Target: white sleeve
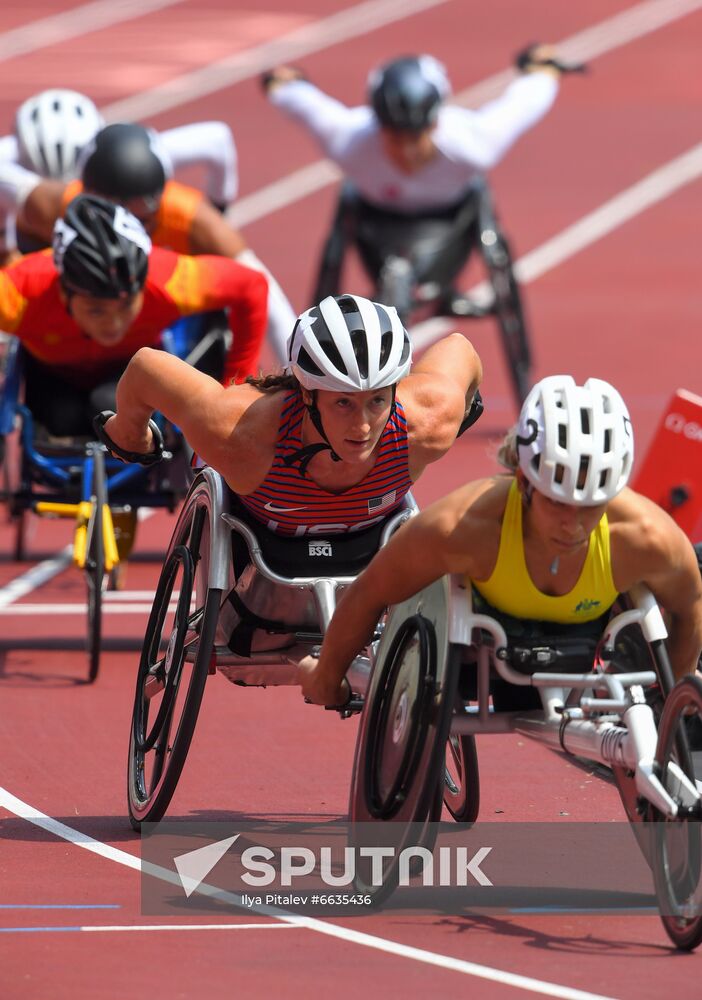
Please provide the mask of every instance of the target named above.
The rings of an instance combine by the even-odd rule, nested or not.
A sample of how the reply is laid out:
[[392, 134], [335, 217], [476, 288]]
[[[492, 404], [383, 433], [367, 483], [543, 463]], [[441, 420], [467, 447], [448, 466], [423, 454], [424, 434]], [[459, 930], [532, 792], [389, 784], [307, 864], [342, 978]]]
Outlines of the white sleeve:
[[19, 147], [17, 139], [14, 134], [3, 136], [0, 137], [0, 161], [7, 161], [18, 162], [19, 158]]
[[501, 96], [474, 111], [468, 111], [452, 106], [446, 107], [440, 118], [440, 126], [435, 137], [435, 144], [451, 159], [464, 161], [481, 170], [487, 170], [494, 166], [521, 135], [543, 118], [553, 105], [559, 88], [558, 79], [549, 73], [536, 72], [520, 76], [510, 84]]
[[0, 207], [7, 213], [13, 213], [19, 210], [30, 193], [43, 180], [40, 176], [14, 162], [6, 161], [0, 161]]
[[159, 141], [170, 159], [174, 172], [193, 166], [204, 166], [206, 170], [205, 191], [210, 200], [220, 206], [230, 204], [236, 197], [238, 190], [238, 174], [237, 153], [232, 131], [226, 123], [219, 121], [209, 121], [190, 124], [159, 132]]
[[270, 91], [269, 98], [273, 104], [306, 127], [319, 143], [326, 154], [334, 159], [342, 156], [358, 134], [366, 129], [373, 116], [371, 109], [366, 107], [350, 108], [326, 94], [308, 81], [295, 80], [276, 86]]

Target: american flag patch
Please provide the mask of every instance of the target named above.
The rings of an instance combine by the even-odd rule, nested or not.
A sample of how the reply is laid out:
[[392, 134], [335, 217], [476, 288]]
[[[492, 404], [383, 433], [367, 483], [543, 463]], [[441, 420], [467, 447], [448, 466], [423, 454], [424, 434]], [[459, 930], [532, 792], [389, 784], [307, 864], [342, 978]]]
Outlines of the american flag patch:
[[393, 490], [380, 497], [372, 498], [368, 500], [368, 513], [371, 514], [376, 513], [392, 505], [396, 499], [397, 490]]

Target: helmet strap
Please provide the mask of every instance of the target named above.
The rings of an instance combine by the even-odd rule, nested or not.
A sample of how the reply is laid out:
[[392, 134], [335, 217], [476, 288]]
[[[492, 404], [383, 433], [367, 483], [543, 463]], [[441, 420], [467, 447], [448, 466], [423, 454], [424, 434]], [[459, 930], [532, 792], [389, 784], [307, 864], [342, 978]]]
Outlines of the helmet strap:
[[312, 402], [305, 405], [313, 425], [325, 442], [319, 442], [302, 447], [283, 460], [286, 466], [291, 466], [299, 462], [299, 471], [304, 478], [307, 473], [307, 467], [312, 458], [321, 451], [330, 449], [332, 461], [337, 462], [342, 460], [332, 448], [322, 424], [321, 415], [316, 404], [316, 389], [312, 394]]
[[[291, 466], [299, 462], [299, 472], [304, 477], [307, 473], [307, 467], [312, 458], [321, 451], [330, 449], [332, 461], [337, 462], [342, 461], [330, 444], [322, 423], [321, 415], [317, 406], [317, 393], [315, 389], [311, 394], [312, 402], [305, 405], [313, 425], [324, 441], [304, 446], [282, 460], [286, 466]], [[396, 411], [396, 384], [392, 384], [392, 403], [388, 419], [388, 423]]]
[[62, 282], [61, 283], [61, 288], [65, 297], [65, 301], [64, 303], [66, 311], [69, 317], [73, 318], [72, 309], [72, 299], [76, 293]]

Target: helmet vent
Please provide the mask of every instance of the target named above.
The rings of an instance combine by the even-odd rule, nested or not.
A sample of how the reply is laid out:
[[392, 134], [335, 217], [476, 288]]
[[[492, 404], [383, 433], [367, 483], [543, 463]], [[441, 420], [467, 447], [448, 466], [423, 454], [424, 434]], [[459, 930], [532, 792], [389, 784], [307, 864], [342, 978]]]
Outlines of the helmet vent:
[[302, 369], [310, 374], [322, 377], [323, 373], [319, 367], [312, 359], [306, 349], [302, 347], [299, 352], [298, 359], [298, 363]]
[[330, 338], [326, 338], [320, 342], [328, 359], [337, 370], [344, 374], [348, 374], [346, 365], [343, 360], [341, 355], [334, 341]]
[[590, 434], [590, 414], [588, 410], [581, 408], [580, 412], [581, 420], [581, 430], [583, 434]]
[[[350, 336], [360, 375], [364, 379], [368, 377], [369, 362], [368, 361], [368, 343], [365, 331], [361, 330], [355, 330], [350, 332]], [[345, 366], [342, 363], [337, 366], [344, 370]]]
[[612, 451], [612, 437], [610, 429], [605, 429], [604, 434], [604, 452], [608, 453]]

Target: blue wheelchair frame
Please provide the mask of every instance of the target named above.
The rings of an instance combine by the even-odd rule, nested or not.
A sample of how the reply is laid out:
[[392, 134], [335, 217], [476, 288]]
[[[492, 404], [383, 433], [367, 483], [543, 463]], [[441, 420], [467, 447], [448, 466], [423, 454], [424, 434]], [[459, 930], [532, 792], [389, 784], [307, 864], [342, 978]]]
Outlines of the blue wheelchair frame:
[[[32, 508], [36, 501], [89, 500], [94, 461], [88, 449], [77, 442], [75, 451], [68, 446], [65, 452], [47, 455], [35, 446], [35, 422], [29, 409], [19, 401], [23, 372], [21, 343], [12, 336], [8, 341], [5, 359], [5, 378], [0, 397], [0, 440], [4, 440], [15, 429], [16, 417], [20, 416], [21, 465], [19, 491], [8, 497], [11, 512], [15, 515]], [[120, 506], [165, 508], [172, 512], [185, 494], [187, 486], [181, 491], [154, 487], [150, 482], [162, 478], [162, 470], [145, 469], [137, 465], [127, 465], [107, 455], [105, 461], [107, 498], [114, 497]], [[204, 313], [184, 317], [162, 332], [163, 348], [169, 352], [186, 360], [201, 341], [213, 314]], [[166, 421], [158, 414], [154, 417], [163, 431]], [[181, 431], [176, 425], [169, 424], [178, 437]], [[76, 485], [78, 468], [80, 468], [80, 489]], [[33, 484], [42, 488], [40, 493], [33, 491]]]

